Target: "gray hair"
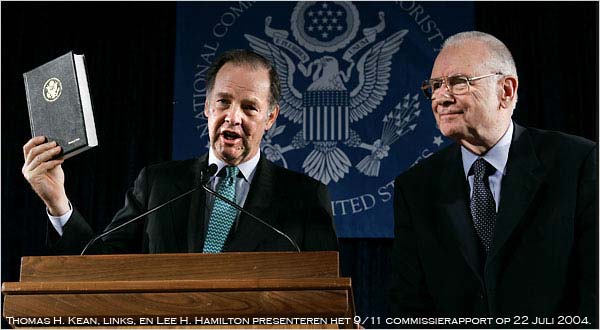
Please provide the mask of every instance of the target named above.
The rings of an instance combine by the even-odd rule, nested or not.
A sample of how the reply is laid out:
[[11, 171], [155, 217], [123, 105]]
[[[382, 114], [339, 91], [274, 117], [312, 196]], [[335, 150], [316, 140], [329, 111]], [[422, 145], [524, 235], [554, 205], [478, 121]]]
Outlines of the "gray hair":
[[504, 43], [490, 34], [478, 31], [469, 31], [465, 32], [461, 32], [451, 36], [443, 42], [442, 49], [451, 46], [460, 46], [463, 42], [473, 40], [481, 42], [485, 44], [491, 55], [491, 56], [485, 64], [493, 71], [501, 72], [503, 74], [517, 76], [517, 72], [515, 63], [511, 53]]

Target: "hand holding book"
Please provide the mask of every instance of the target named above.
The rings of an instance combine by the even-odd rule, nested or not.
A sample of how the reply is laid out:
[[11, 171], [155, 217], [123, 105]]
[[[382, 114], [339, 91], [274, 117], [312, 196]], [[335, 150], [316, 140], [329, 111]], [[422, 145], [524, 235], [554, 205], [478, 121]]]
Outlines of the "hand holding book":
[[49, 142], [45, 142], [46, 138], [40, 135], [29, 140], [23, 147], [23, 152], [25, 161], [22, 170], [24, 176], [38, 196], [44, 201], [51, 215], [58, 216], [64, 214], [69, 210], [68, 199], [64, 187], [64, 173], [61, 166], [65, 158], [55, 159], [61, 152], [61, 148], [55, 141]]
[[25, 84], [32, 137], [23, 147], [24, 159], [22, 174], [46, 205], [50, 214], [56, 216], [62, 215], [69, 211], [69, 204], [64, 185], [64, 172], [61, 166], [64, 160], [98, 145], [85, 65], [83, 55], [77, 55], [70, 52], [23, 74]]

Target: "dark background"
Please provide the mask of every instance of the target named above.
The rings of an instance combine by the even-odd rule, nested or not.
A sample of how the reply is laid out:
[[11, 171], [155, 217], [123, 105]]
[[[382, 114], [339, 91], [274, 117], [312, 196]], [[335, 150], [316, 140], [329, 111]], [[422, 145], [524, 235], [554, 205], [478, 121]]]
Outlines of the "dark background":
[[[96, 231], [102, 230], [123, 203], [125, 192], [143, 166], [170, 159], [171, 147], [176, 3], [117, 3], [1, 2], [2, 42], [1, 83], [2, 147], [1, 281], [18, 281], [21, 256], [45, 255], [46, 218], [43, 204], [29, 187], [21, 173], [23, 162], [22, 146], [30, 137], [30, 133], [22, 73], [71, 50], [86, 56], [100, 146], [71, 159], [63, 165], [66, 175], [66, 190], [70, 199], [86, 217]], [[519, 124], [572, 133], [598, 142], [598, 2], [543, 2], [527, 3], [475, 2], [475, 29], [493, 34], [506, 43], [515, 58], [520, 79], [519, 100], [514, 118]], [[387, 314], [386, 292], [390, 263], [391, 239], [341, 239], [340, 257], [343, 276], [352, 277], [358, 314], [362, 316], [383, 316]]]

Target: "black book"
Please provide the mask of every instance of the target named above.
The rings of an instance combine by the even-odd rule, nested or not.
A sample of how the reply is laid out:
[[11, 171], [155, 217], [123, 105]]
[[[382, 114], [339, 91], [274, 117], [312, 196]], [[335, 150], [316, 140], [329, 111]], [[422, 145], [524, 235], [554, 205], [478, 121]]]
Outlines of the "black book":
[[32, 136], [44, 136], [50, 141], [56, 141], [62, 148], [64, 158], [66, 159], [98, 145], [85, 65], [84, 55], [74, 55], [72, 51], [23, 74], [24, 78]]

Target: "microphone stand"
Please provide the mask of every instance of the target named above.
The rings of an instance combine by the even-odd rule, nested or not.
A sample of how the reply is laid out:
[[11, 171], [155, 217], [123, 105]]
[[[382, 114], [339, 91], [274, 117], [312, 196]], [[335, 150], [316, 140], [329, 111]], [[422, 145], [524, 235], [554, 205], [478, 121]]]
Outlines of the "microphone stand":
[[88, 248], [94, 244], [97, 240], [107, 236], [115, 231], [120, 229], [137, 220], [171, 203], [196, 191], [201, 188], [225, 202], [239, 211], [249, 216], [253, 219], [261, 223], [287, 239], [298, 252], [302, 252], [301, 251], [297, 244], [286, 234], [275, 228], [251, 213], [245, 210], [235, 203], [208, 187], [206, 185], [204, 178], [209, 177], [216, 172], [216, 165], [213, 164], [207, 168], [207, 175], [203, 172], [200, 173], [201, 177], [201, 185], [171, 199], [121, 224], [95, 237], [88, 242], [80, 254], [80, 255], [84, 255]]
[[123, 223], [118, 226], [111, 229], [95, 237], [89, 241], [80, 254], [80, 255], [84, 255], [88, 248], [95, 242], [99, 239], [104, 237], [113, 232], [145, 216], [170, 203], [175, 201], [196, 191], [202, 187], [196, 187], [178, 196], [147, 211], [135, 217], [134, 218]]
[[210, 188], [203, 184], [202, 187], [204, 190], [217, 197], [228, 204], [233, 207], [237, 210], [249, 216], [253, 219], [261, 223], [287, 239], [298, 252], [302, 252], [301, 251], [297, 244], [286, 234], [267, 223], [251, 213], [245, 210], [241, 207], [232, 201]]
[[153, 212], [177, 200], [194, 192], [203, 187], [206, 182], [205, 178], [209, 178], [216, 172], [217, 168], [216, 164], [212, 164], [204, 170], [200, 172], [200, 181], [201, 185], [194, 188], [165, 202], [137, 216], [132, 219], [125, 222], [118, 226], [100, 234], [89, 241], [84, 248], [80, 254], [80, 255], [84, 255], [88, 248], [95, 242], [99, 239], [104, 237], [113, 232]]

